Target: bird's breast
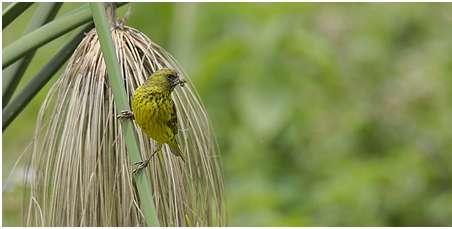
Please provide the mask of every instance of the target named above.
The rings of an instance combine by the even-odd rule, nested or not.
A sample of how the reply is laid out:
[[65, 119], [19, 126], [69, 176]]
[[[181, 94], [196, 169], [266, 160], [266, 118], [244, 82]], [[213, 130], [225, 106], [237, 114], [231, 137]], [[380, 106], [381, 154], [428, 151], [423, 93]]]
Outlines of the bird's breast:
[[137, 90], [134, 95], [132, 103], [132, 109], [136, 122], [147, 135], [155, 140], [160, 143], [166, 143], [166, 136], [164, 136], [165, 131], [167, 127], [167, 123], [171, 115], [172, 109], [172, 100], [170, 96], [163, 93], [152, 93], [145, 91]]

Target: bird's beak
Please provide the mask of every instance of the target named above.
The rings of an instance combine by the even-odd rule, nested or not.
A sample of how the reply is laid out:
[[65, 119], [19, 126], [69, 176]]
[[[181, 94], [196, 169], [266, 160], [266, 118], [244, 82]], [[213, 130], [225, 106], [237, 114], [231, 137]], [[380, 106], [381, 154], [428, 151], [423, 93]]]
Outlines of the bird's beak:
[[186, 80], [181, 80], [179, 79], [173, 83], [173, 87], [178, 86], [176, 85], [181, 85], [179, 86], [184, 87], [186, 82]]

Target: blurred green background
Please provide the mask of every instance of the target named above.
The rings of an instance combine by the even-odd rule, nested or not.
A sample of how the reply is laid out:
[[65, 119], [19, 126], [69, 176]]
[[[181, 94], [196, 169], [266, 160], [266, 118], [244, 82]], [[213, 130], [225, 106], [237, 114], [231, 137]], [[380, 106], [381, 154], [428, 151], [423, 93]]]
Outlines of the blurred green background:
[[[223, 156], [228, 222], [232, 226], [452, 226], [452, 4], [400, 4], [378, 3], [373, 4], [267, 3], [180, 3], [176, 4], [132, 3], [128, 25], [139, 29], [174, 55], [192, 78], [210, 115]], [[8, 184], [5, 183], [14, 164], [30, 141], [40, 103], [49, 89], [50, 82], [3, 134], [3, 225], [21, 225], [23, 159], [12, 173]], [[38, 51], [19, 89], [37, 72], [68, 38], [67, 34]], [[36, 6], [34, 5], [18, 20], [3, 31], [3, 48], [22, 34]], [[65, 3], [59, 15], [80, 5], [76, 3]], [[127, 6], [120, 9], [120, 16], [127, 10]]]

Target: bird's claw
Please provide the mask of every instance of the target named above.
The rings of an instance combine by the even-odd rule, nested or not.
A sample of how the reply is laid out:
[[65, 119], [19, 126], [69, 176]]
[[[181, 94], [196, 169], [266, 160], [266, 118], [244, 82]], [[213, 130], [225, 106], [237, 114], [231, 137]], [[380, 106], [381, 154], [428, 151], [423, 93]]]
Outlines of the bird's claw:
[[149, 163], [151, 158], [150, 158], [146, 160], [133, 163], [134, 166], [138, 166], [132, 171], [133, 174], [137, 174], [139, 172], [143, 169], [147, 167]]
[[120, 119], [132, 119], [134, 118], [134, 114], [131, 111], [127, 110], [123, 110], [125, 111], [121, 111], [119, 115], [117, 115], [117, 118]]
[[158, 148], [158, 149], [154, 151], [148, 159], [141, 161], [133, 163], [133, 166], [138, 166], [134, 169], [133, 169], [132, 173], [135, 174], [142, 170], [143, 169], [147, 167], [150, 161], [154, 156], [157, 152], [159, 152], [161, 148]]

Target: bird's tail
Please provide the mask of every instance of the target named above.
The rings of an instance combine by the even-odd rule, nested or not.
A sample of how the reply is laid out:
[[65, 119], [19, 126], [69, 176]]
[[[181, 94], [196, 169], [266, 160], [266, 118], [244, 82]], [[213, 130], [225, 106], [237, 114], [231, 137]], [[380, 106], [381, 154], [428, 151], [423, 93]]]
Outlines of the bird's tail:
[[182, 152], [178, 144], [177, 145], [177, 141], [176, 143], [168, 144], [172, 153], [177, 156], [179, 157], [185, 162]]

